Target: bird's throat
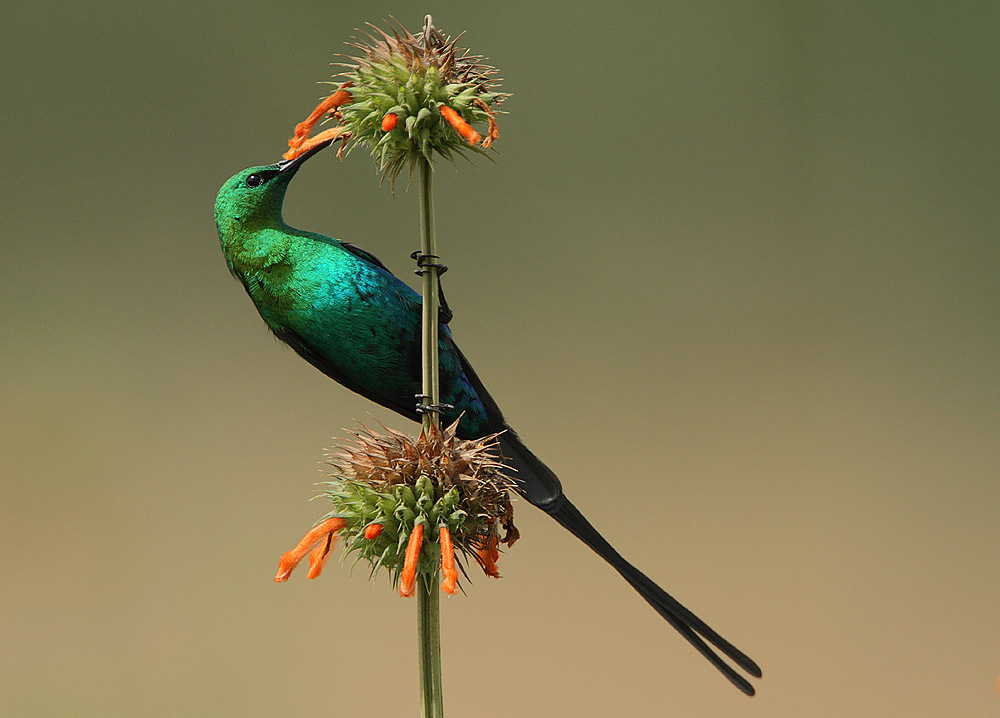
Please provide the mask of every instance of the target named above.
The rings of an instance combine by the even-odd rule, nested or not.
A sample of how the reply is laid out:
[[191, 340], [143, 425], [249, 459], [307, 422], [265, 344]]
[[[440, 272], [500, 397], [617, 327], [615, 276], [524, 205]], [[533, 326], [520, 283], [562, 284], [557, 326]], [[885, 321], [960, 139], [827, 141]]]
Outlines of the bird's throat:
[[232, 273], [242, 282], [255, 300], [264, 299], [277, 299], [291, 270], [291, 264], [288, 255], [292, 238], [287, 231], [277, 228], [266, 228], [249, 231], [241, 227], [238, 231], [220, 233], [223, 251]]

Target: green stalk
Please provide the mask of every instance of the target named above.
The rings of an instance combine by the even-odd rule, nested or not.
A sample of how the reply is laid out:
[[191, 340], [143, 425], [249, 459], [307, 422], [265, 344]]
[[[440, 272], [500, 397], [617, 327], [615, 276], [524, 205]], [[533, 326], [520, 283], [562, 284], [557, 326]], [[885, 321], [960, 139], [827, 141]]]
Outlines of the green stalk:
[[[440, 601], [438, 587], [438, 572], [434, 571], [433, 575], [417, 580], [419, 674], [421, 690], [421, 718], [443, 718], [443, 699], [440, 636]], [[439, 279], [437, 266], [426, 267], [423, 275], [422, 346], [422, 383], [423, 405], [440, 403], [438, 340], [438, 313]], [[420, 206], [421, 252], [426, 255], [436, 255], [431, 164], [425, 157], [420, 160]], [[426, 410], [423, 414], [423, 431], [429, 433], [432, 426], [439, 427], [438, 413]], [[432, 257], [426, 261], [433, 264], [437, 260]]]
[[441, 667], [440, 624], [440, 592], [437, 585], [437, 573], [432, 577], [421, 577], [417, 582], [419, 660], [419, 677], [421, 689], [421, 718], [443, 718], [443, 697]]
[[[422, 392], [424, 396], [423, 404], [438, 404], [440, 400], [439, 382], [438, 333], [438, 306], [439, 286], [438, 267], [429, 265], [423, 273], [422, 348]], [[421, 253], [432, 256], [427, 263], [435, 264], [436, 248], [434, 221], [432, 177], [431, 163], [423, 157], [420, 161], [420, 203]], [[423, 413], [423, 429], [429, 432], [431, 424], [437, 426], [439, 422], [437, 413], [432, 411]]]

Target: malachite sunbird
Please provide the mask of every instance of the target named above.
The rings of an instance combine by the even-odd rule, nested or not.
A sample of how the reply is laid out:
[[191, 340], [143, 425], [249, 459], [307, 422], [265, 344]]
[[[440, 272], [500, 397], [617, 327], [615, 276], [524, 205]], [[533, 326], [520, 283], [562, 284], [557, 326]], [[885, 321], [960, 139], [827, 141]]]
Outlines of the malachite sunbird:
[[[215, 218], [223, 252], [231, 273], [241, 282], [270, 330], [316, 368], [340, 384], [412, 420], [419, 421], [415, 396], [421, 392], [421, 296], [390, 272], [375, 256], [355, 246], [320, 234], [292, 228], [282, 220], [282, 205], [289, 183], [303, 162], [327, 145], [328, 141], [292, 160], [246, 169], [226, 181], [216, 199]], [[441, 416], [446, 422], [460, 417], [458, 436], [471, 439], [500, 432], [499, 443], [521, 496], [544, 511], [607, 561], [661, 616], [741, 690], [753, 696], [751, 684], [707, 644], [711, 644], [754, 678], [762, 675], [759, 666], [622, 557], [566, 497], [557, 476], [529, 450], [507, 424], [499, 408], [453, 340], [449, 327], [440, 326], [440, 400], [455, 407]]]

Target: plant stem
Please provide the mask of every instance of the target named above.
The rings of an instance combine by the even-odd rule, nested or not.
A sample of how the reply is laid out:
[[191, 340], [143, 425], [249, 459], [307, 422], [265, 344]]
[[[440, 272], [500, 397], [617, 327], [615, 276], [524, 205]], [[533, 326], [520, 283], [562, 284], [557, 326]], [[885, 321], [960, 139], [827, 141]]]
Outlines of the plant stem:
[[443, 698], [441, 664], [440, 629], [440, 592], [437, 585], [437, 572], [432, 576], [422, 576], [417, 583], [419, 663], [419, 675], [421, 690], [421, 718], [443, 718]]
[[[433, 266], [426, 267], [422, 276], [423, 280], [422, 325], [422, 392], [424, 396], [423, 404], [438, 404], [440, 400], [439, 382], [438, 331], [438, 306], [439, 286], [438, 267], [432, 265], [436, 263], [436, 244], [434, 222], [432, 175], [432, 169], [429, 161], [424, 157], [420, 162], [420, 207], [421, 253], [429, 256], [426, 261]], [[429, 432], [431, 425], [439, 426], [439, 419], [436, 412], [428, 411], [423, 414], [423, 429]]]
[[[440, 401], [439, 377], [438, 316], [439, 277], [436, 262], [432, 176], [432, 169], [429, 161], [424, 157], [420, 163], [420, 207], [421, 253], [429, 256], [426, 263], [430, 264], [423, 273], [422, 301], [422, 392], [424, 405], [437, 405]], [[438, 587], [438, 571], [432, 575], [422, 577], [417, 581], [419, 674], [421, 690], [421, 718], [443, 718], [443, 701], [440, 635], [440, 601]], [[432, 427], [439, 428], [439, 417], [435, 411], [424, 411], [423, 416], [423, 431], [429, 434]]]

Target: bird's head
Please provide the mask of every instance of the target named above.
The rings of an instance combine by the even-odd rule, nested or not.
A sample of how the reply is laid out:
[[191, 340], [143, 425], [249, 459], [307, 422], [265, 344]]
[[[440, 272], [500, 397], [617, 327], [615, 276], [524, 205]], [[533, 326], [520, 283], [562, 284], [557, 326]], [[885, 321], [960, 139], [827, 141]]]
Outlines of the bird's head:
[[325, 142], [294, 159], [267, 165], [248, 168], [238, 173], [225, 182], [217, 196], [215, 206], [215, 218], [220, 237], [224, 239], [231, 232], [282, 223], [281, 212], [284, 197], [290, 180], [306, 160], [330, 144]]

